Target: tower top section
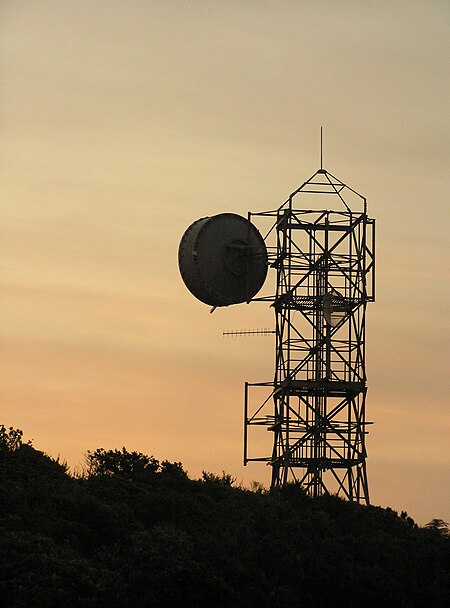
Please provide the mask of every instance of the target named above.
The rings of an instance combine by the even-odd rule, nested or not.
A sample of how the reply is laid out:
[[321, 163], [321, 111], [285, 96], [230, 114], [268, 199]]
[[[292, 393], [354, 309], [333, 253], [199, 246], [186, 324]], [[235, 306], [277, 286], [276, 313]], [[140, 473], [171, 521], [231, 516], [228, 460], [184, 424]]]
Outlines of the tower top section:
[[[315, 195], [313, 200], [310, 196], [311, 203], [314, 199], [315, 207], [318, 204], [329, 208], [331, 205], [324, 200], [329, 196], [332, 200], [332, 207], [337, 202], [349, 212], [358, 212], [367, 213], [367, 203], [366, 198], [362, 195], [325, 169], [321, 167], [309, 179], [304, 182], [294, 191], [280, 208], [297, 204], [297, 197], [300, 195]], [[300, 207], [305, 208], [303, 201]], [[323, 197], [318, 196], [316, 195], [323, 195]], [[302, 198], [308, 198], [307, 196]]]

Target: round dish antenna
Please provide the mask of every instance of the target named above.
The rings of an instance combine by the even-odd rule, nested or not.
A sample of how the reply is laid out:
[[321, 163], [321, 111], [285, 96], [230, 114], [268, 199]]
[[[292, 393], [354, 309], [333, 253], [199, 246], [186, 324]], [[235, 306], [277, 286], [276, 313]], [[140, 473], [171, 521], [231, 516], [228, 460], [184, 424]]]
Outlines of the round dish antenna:
[[266, 278], [268, 267], [267, 251], [263, 238], [257, 228], [247, 219], [239, 215], [231, 213], [223, 213], [214, 216], [201, 218], [188, 227], [181, 240], [179, 248], [179, 267], [182, 278], [189, 291], [199, 300], [213, 307], [226, 306], [250, 301], [260, 290]]
[[323, 312], [326, 321], [331, 327], [335, 327], [341, 320], [345, 316], [348, 306], [344, 298], [340, 293], [333, 289], [324, 296], [322, 304]]

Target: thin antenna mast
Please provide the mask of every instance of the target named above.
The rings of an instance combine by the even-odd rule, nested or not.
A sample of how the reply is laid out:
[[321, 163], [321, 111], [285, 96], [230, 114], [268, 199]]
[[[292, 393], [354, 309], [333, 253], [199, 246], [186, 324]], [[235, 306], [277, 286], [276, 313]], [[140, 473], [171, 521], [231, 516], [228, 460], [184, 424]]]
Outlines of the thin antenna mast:
[[321, 172], [323, 169], [323, 128], [321, 125], [320, 132], [320, 166]]

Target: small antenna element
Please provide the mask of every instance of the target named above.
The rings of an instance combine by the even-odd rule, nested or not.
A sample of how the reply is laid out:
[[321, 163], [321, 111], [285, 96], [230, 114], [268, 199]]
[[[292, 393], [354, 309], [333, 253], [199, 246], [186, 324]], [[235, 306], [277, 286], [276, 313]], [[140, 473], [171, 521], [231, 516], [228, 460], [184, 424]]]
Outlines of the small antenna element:
[[323, 128], [321, 125], [320, 132], [320, 166], [321, 172], [323, 169]]
[[265, 336], [276, 333], [276, 331], [267, 328], [262, 329], [252, 330], [240, 330], [224, 331], [222, 336], [234, 336], [234, 337], [238, 336], [261, 335]]

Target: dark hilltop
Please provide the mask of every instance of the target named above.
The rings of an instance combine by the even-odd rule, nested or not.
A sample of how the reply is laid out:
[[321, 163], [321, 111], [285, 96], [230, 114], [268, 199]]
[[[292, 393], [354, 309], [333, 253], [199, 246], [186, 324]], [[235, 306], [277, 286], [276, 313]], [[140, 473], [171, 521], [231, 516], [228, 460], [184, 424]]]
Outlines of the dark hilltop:
[[295, 484], [273, 494], [256, 484], [252, 489], [237, 488], [232, 477], [204, 472], [200, 480], [189, 479], [180, 462], [161, 461], [137, 452], [98, 449], [87, 453], [85, 471], [72, 475], [65, 464], [42, 453], [22, 440], [22, 431], [0, 426], [0, 594], [2, 607], [51, 608], [89, 607], [110, 608], [143, 607], [316, 608], [324, 606], [426, 608], [450, 606], [450, 538], [446, 523], [437, 519], [420, 528], [404, 511], [399, 515], [389, 508], [365, 507], [330, 496], [311, 499]]

